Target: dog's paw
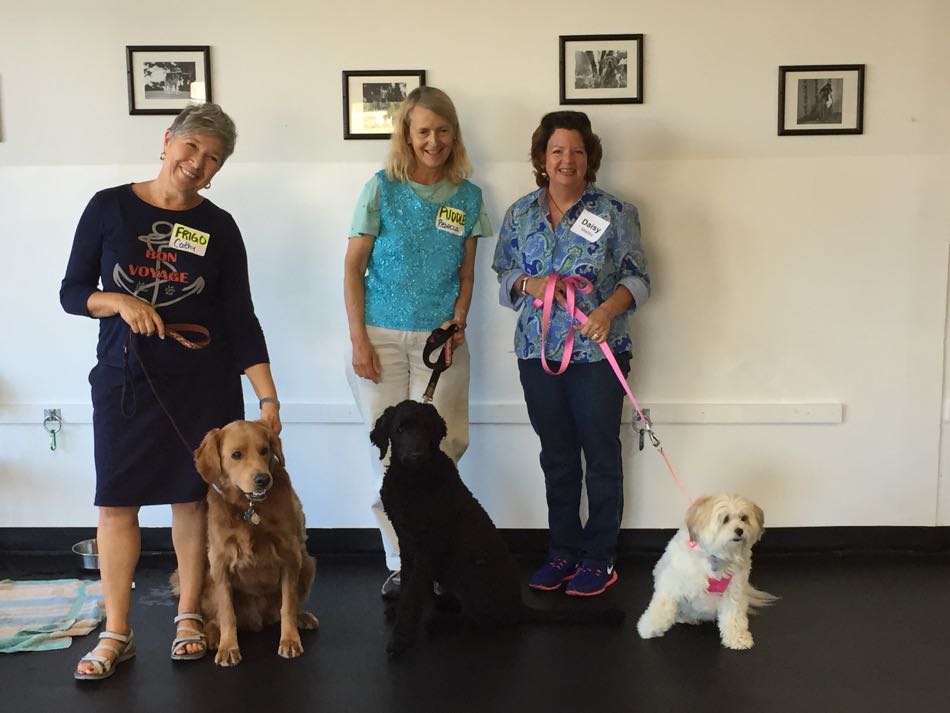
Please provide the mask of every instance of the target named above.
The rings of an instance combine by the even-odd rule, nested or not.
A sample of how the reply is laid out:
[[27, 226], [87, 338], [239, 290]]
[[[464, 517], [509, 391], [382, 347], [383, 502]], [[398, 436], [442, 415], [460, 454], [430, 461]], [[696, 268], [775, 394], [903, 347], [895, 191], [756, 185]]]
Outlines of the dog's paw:
[[215, 657], [215, 663], [220, 666], [225, 667], [230, 667], [238, 665], [242, 659], [239, 647], [235, 646], [221, 647], [218, 650]]
[[400, 637], [393, 637], [388, 644], [386, 648], [387, 653], [392, 660], [398, 658], [411, 648], [413, 643], [411, 639]]
[[300, 656], [303, 652], [303, 646], [298, 636], [296, 639], [287, 637], [280, 640], [278, 650], [278, 655], [284, 658], [295, 658]]
[[303, 611], [298, 613], [297, 620], [297, 625], [299, 629], [311, 630], [319, 628], [319, 620], [310, 612]]
[[661, 637], [666, 633], [666, 629], [656, 626], [643, 615], [637, 623], [637, 631], [641, 638], [646, 639]]
[[722, 642], [725, 647], [734, 650], [747, 650], [752, 648], [754, 643], [752, 635], [749, 631], [744, 631], [722, 637]]
[[435, 596], [433, 606], [437, 611], [445, 613], [460, 613], [463, 609], [460, 601], [453, 593], [445, 592]]

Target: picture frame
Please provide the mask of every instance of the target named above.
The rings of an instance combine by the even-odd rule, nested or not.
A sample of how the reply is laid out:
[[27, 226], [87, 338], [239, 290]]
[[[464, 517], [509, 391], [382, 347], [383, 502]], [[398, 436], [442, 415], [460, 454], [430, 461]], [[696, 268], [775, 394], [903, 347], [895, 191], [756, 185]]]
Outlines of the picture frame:
[[583, 104], [643, 104], [643, 34], [598, 34], [594, 35], [563, 35], [559, 37], [560, 105]]
[[210, 55], [210, 46], [126, 46], [129, 105], [129, 115], [176, 115], [190, 103], [212, 102]]
[[837, 65], [783, 65], [779, 67], [778, 102], [778, 135], [828, 135], [863, 134], [863, 114], [865, 71], [865, 64], [841, 64]]
[[394, 120], [400, 104], [413, 89], [426, 84], [426, 70], [343, 70], [342, 77], [344, 139], [390, 139]]

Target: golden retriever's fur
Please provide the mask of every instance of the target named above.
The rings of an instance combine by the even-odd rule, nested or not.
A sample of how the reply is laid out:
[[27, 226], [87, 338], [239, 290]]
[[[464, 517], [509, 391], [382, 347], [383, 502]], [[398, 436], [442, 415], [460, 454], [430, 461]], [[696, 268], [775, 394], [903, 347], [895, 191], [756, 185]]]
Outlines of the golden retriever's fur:
[[303, 650], [298, 629], [316, 629], [319, 621], [303, 608], [315, 575], [316, 562], [307, 552], [304, 512], [286, 471], [280, 438], [263, 424], [236, 420], [223, 428], [210, 430], [195, 453], [196, 467], [201, 476], [210, 486], [208, 494], [208, 568], [201, 599], [201, 611], [205, 618], [209, 647], [218, 650], [214, 662], [225, 667], [236, 665], [242, 661], [237, 638], [237, 628], [259, 631], [263, 626], [280, 622], [279, 655], [286, 658], [298, 657]]

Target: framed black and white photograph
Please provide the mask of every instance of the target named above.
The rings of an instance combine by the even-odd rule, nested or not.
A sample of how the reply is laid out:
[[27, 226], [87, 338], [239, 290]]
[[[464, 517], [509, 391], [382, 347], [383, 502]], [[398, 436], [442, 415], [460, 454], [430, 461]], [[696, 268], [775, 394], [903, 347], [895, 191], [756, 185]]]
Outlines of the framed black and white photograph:
[[779, 67], [778, 109], [778, 135], [814, 135], [863, 134], [863, 109], [865, 64], [847, 65], [804, 65]]
[[211, 89], [210, 46], [127, 46], [127, 61], [129, 104], [129, 114], [136, 115], [178, 114], [188, 103], [212, 102]]
[[344, 70], [342, 74], [344, 139], [389, 139], [393, 130], [393, 123], [400, 104], [413, 89], [425, 85], [426, 70], [382, 70], [350, 71]]
[[560, 104], [634, 104], [643, 102], [643, 34], [616, 34], [612, 35], [582, 35], [560, 36]]

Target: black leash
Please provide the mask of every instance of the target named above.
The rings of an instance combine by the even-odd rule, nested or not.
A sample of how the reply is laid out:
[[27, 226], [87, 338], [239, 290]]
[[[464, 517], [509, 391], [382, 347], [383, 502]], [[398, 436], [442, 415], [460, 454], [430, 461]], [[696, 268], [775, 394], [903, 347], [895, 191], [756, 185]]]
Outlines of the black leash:
[[[159, 396], [141, 357], [135, 345], [134, 336], [130, 328], [129, 330], [126, 343], [123, 347], [123, 378], [120, 405], [122, 415], [127, 419], [133, 417], [137, 410], [137, 398], [134, 388], [131, 388], [132, 376], [128, 358], [129, 351], [132, 351], [156, 401], [166, 416], [190, 456], [193, 457], [194, 449], [190, 446], [167, 407]], [[130, 388], [132, 399], [131, 411], [126, 411], [126, 390], [127, 384]]]
[[[437, 328], [432, 331], [427, 339], [423, 352], [423, 362], [433, 371], [422, 398], [425, 403], [432, 403], [434, 392], [440, 376], [450, 366], [447, 362], [445, 345], [452, 336], [459, 331], [458, 325], [453, 323], [447, 328]], [[436, 361], [432, 361], [430, 357], [441, 346], [441, 350]]]

